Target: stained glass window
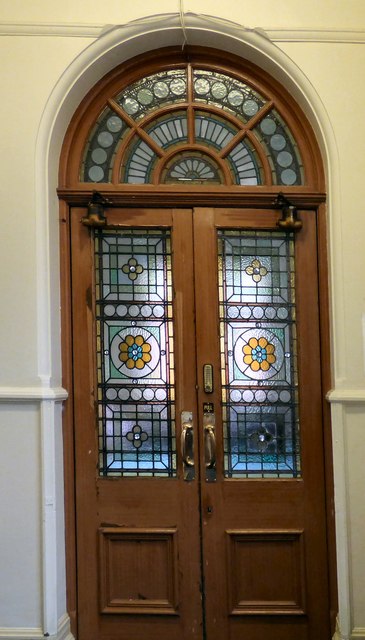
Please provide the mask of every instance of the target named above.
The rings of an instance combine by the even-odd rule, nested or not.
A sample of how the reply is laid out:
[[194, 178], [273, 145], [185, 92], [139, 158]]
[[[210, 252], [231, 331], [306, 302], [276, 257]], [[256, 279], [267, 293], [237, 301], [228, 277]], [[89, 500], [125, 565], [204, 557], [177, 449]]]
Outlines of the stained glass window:
[[171, 162], [166, 166], [163, 181], [166, 183], [200, 183], [204, 184], [209, 183], [222, 184], [224, 181], [222, 173], [218, 166], [216, 166], [214, 161], [210, 158], [201, 153], [186, 152], [175, 156]]
[[157, 121], [153, 121], [152, 125], [146, 128], [147, 132], [151, 137], [162, 149], [166, 149], [175, 144], [186, 143], [188, 139], [187, 124], [187, 120], [186, 113], [177, 113], [177, 114], [165, 116]]
[[246, 123], [264, 106], [265, 102], [264, 98], [246, 84], [225, 74], [204, 70], [194, 70], [194, 92], [196, 101], [208, 104], [213, 104], [222, 109], [230, 112]]
[[113, 164], [114, 155], [127, 130], [127, 127], [123, 120], [108, 107], [102, 113], [92, 130], [84, 155], [82, 170], [83, 179], [87, 182], [111, 182], [111, 172]]
[[276, 107], [274, 100], [237, 78], [214, 70], [195, 68], [191, 63], [176, 69], [168, 69], [139, 79], [112, 96], [107, 97], [105, 106], [91, 130], [85, 145], [80, 171], [80, 181], [100, 183], [159, 184], [175, 182], [174, 178], [184, 180], [166, 168], [175, 165], [178, 172], [186, 172], [186, 165], [180, 163], [181, 156], [190, 154], [193, 164], [198, 155], [208, 151], [210, 168], [226, 165], [226, 169], [212, 178], [212, 172], [206, 167], [196, 180], [201, 183], [248, 186], [271, 184], [289, 186], [304, 184], [305, 178], [299, 148], [289, 127]]
[[254, 130], [255, 134], [261, 142], [272, 168], [273, 183], [288, 186], [303, 184], [303, 169], [296, 144], [288, 129], [283, 122], [276, 111], [274, 109], [270, 114], [266, 116]]
[[151, 172], [154, 165], [157, 160], [157, 156], [151, 148], [144, 141], [137, 138], [131, 148], [131, 152], [127, 157], [127, 162], [123, 172], [122, 169], [122, 182], [137, 184], [151, 182]]
[[224, 440], [224, 472], [227, 477], [300, 477], [300, 447], [298, 413], [298, 382], [296, 344], [295, 280], [294, 235], [278, 232], [223, 230], [218, 233], [222, 395]]
[[123, 231], [95, 231], [97, 355], [99, 421], [99, 475], [123, 475], [174, 476], [176, 471], [175, 412], [171, 253], [170, 230], [123, 229]]
[[168, 70], [151, 75], [144, 78], [131, 85], [118, 95], [117, 101], [127, 115], [137, 120], [142, 118], [145, 114], [170, 104], [177, 104], [185, 101], [187, 89], [186, 72], [185, 68], [180, 70]]
[[256, 185], [261, 183], [262, 171], [258, 158], [249, 142], [246, 140], [237, 144], [233, 150], [228, 156], [228, 160], [234, 177], [233, 183], [237, 184], [246, 185]]
[[208, 118], [206, 113], [197, 112], [195, 118], [195, 133], [196, 141], [220, 150], [226, 146], [238, 132], [238, 129], [231, 124], [226, 122], [217, 116], [211, 116]]

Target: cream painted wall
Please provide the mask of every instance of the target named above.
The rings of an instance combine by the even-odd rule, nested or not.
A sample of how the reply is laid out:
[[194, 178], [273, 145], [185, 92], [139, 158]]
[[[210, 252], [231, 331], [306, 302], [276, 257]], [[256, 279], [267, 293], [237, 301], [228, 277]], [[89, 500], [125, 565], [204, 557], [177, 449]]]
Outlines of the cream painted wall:
[[[344, 313], [344, 322], [347, 329], [341, 349], [341, 360], [338, 364], [336, 372], [337, 382], [344, 386], [364, 388], [365, 377], [362, 323], [362, 317], [365, 310], [365, 289], [357, 276], [365, 272], [364, 236], [359, 230], [364, 230], [363, 195], [360, 186], [363, 182], [364, 168], [365, 130], [364, 121], [365, 97], [365, 87], [362, 82], [356, 83], [356, 79], [363, 77], [365, 66], [365, 46], [348, 44], [311, 44], [285, 43], [280, 46], [305, 73], [322, 101], [334, 131], [337, 147], [340, 172], [340, 181], [339, 185], [341, 213], [340, 232], [344, 250], [342, 279], [343, 291], [338, 290], [338, 297]], [[333, 229], [333, 222], [330, 217], [329, 224], [330, 233]], [[359, 345], [360, 349], [353, 349], [354, 344]], [[335, 260], [333, 255], [333, 268]]]
[[[276, 0], [274, 7], [271, 0], [260, 0], [254, 3], [240, 0], [233, 0], [223, 3], [219, 0], [183, 0], [184, 10], [226, 19], [251, 27], [318, 29], [360, 29], [365, 27], [364, 5], [362, 0], [308, 0], [304, 3], [299, 0]], [[157, 0], [151, 5], [144, 0], [136, 0], [132, 3], [122, 0], [109, 0], [105, 3], [99, 2], [90, 3], [86, 0], [64, 0], [61, 4], [55, 0], [40, 0], [36, 3], [29, 3], [25, 0], [14, 0], [10, 3], [1, 0], [0, 5], [1, 20], [11, 22], [24, 21], [46, 23], [81, 23], [122, 24], [151, 14], [170, 13], [179, 11], [179, 0]]]
[[[39, 181], [53, 180], [58, 161], [59, 144], [54, 143], [49, 161], [51, 176], [37, 174], [35, 153], [41, 123], [54, 87], [72, 91], [61, 82], [100, 35], [99, 26], [125, 23], [148, 15], [149, 5], [141, 0], [130, 3], [114, 0], [96, 4], [79, 0], [39, 0], [35, 3], [0, 0], [1, 117], [0, 194], [2, 213], [2, 249], [0, 256], [2, 307], [0, 345], [0, 400], [7, 401], [0, 405], [2, 500], [1, 547], [3, 576], [0, 603], [0, 638], [41, 637], [45, 631], [58, 638], [67, 637], [68, 629], [65, 614], [61, 417], [61, 404], [52, 404], [60, 383], [59, 350], [57, 219], [49, 221], [51, 244], [40, 269], [40, 228], [48, 222], [40, 218]], [[365, 384], [362, 315], [365, 311], [365, 289], [362, 276], [365, 272], [363, 193], [365, 130], [364, 121], [365, 87], [362, 81], [365, 65], [365, 3], [361, 0], [346, 2], [339, 0], [277, 0], [274, 11], [271, 0], [253, 2], [205, 0], [185, 0], [185, 11], [214, 16], [219, 25], [222, 18], [248, 26], [265, 29], [274, 42], [262, 38], [262, 46], [283, 53], [306, 77], [307, 86], [318, 96], [331, 129], [332, 162], [328, 183], [335, 182], [330, 194], [329, 221], [331, 258], [332, 324], [335, 395], [342, 411], [334, 412], [334, 433], [339, 435], [336, 462], [343, 483], [338, 489], [339, 543], [350, 589], [342, 588], [342, 638], [365, 638], [365, 559], [364, 536], [365, 515], [363, 495]], [[156, 1], [153, 6], [153, 13], [178, 12], [178, 2]], [[47, 287], [50, 293], [49, 322], [39, 301]], [[51, 188], [50, 211], [57, 211], [57, 197]], [[54, 136], [61, 139], [67, 123], [61, 122]], [[348, 543], [350, 551], [349, 570], [345, 561]], [[47, 388], [47, 364], [52, 380]], [[313, 124], [320, 131], [322, 126], [319, 120]]]

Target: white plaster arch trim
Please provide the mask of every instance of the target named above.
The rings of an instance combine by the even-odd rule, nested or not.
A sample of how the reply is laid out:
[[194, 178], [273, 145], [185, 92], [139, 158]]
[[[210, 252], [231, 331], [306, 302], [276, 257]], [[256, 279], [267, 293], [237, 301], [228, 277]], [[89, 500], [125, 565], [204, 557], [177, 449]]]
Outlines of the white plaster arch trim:
[[[50, 388], [59, 386], [61, 377], [58, 250], [58, 205], [56, 193], [60, 152], [69, 121], [84, 96], [106, 73], [124, 61], [159, 46], [182, 45], [184, 39], [179, 14], [150, 16], [124, 25], [106, 26], [102, 34], [85, 49], [62, 74], [50, 95], [41, 118], [36, 145], [36, 180], [37, 244], [38, 372], [41, 385]], [[306, 114], [314, 129], [321, 149], [327, 177], [329, 209], [330, 266], [332, 301], [331, 313], [332, 323], [333, 363], [335, 386], [341, 387], [346, 359], [344, 333], [342, 268], [341, 215], [339, 157], [334, 134], [329, 117], [318, 94], [308, 79], [292, 60], [259, 29], [252, 29], [215, 17], [186, 13], [183, 21], [188, 44], [209, 46], [233, 53], [254, 63], [264, 69], [285, 86]], [[56, 633], [57, 625], [51, 594], [56, 587], [57, 578], [53, 554], [57, 554], [55, 525], [52, 519], [44, 537], [44, 605], [45, 629], [52, 635]], [[346, 517], [336, 523], [341, 555], [339, 559], [340, 614], [344, 639], [350, 624], [348, 581], [344, 579], [348, 569]], [[343, 479], [336, 495], [341, 502], [337, 505], [342, 515], [346, 512]], [[335, 465], [343, 466], [343, 451], [341, 447], [335, 456]], [[51, 424], [44, 424], [44, 429], [52, 428]], [[44, 486], [44, 499], [49, 487]], [[42, 459], [47, 460], [46, 448]]]

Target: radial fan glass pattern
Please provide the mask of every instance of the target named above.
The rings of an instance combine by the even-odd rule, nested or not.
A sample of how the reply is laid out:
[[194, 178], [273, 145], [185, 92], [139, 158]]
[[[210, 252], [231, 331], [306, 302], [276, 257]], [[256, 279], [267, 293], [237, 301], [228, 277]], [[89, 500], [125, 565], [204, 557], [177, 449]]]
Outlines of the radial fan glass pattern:
[[121, 177], [121, 182], [135, 184], [152, 183], [152, 170], [154, 165], [158, 158], [154, 151], [143, 141], [138, 138], [132, 145], [127, 157], [126, 165], [122, 166]]
[[172, 312], [171, 242], [169, 230], [123, 229], [123, 231], [95, 231], [97, 351], [99, 446], [99, 475], [176, 476], [174, 362]]
[[258, 158], [252, 146], [247, 140], [242, 142], [238, 143], [227, 157], [230, 165], [234, 183], [242, 185], [256, 185], [261, 184], [262, 178], [262, 169]]
[[175, 144], [186, 143], [187, 141], [187, 121], [186, 112], [162, 117], [158, 121], [154, 121], [152, 125], [145, 128], [150, 136], [161, 148], [165, 149]]
[[186, 152], [182, 154], [178, 154], [167, 166], [163, 175], [163, 182], [168, 183], [188, 183], [203, 184], [212, 183], [219, 184], [223, 182], [223, 177], [221, 172], [212, 159], [207, 157], [201, 153]]
[[215, 116], [214, 117], [210, 115], [197, 112], [195, 116], [195, 136], [198, 143], [206, 144], [218, 150], [223, 149], [232, 139], [238, 130], [234, 126]]
[[294, 236], [278, 232], [222, 230], [218, 234], [222, 395], [224, 440], [224, 472], [227, 477], [300, 477], [300, 447], [298, 413], [298, 384], [296, 338]]

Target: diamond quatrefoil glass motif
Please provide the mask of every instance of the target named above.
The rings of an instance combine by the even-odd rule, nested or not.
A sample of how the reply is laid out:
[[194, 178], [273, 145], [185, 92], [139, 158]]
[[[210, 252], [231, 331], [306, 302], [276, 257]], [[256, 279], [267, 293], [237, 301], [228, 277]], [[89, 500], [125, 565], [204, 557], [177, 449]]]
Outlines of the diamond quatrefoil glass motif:
[[137, 278], [143, 271], [144, 270], [142, 265], [140, 265], [134, 257], [131, 257], [126, 264], [122, 266], [122, 271], [126, 274], [127, 274], [129, 279], [133, 281], [137, 279]]
[[142, 445], [148, 438], [148, 434], [142, 430], [140, 426], [138, 425], [134, 425], [131, 431], [126, 434], [126, 438], [131, 442], [136, 449], [139, 449]]

